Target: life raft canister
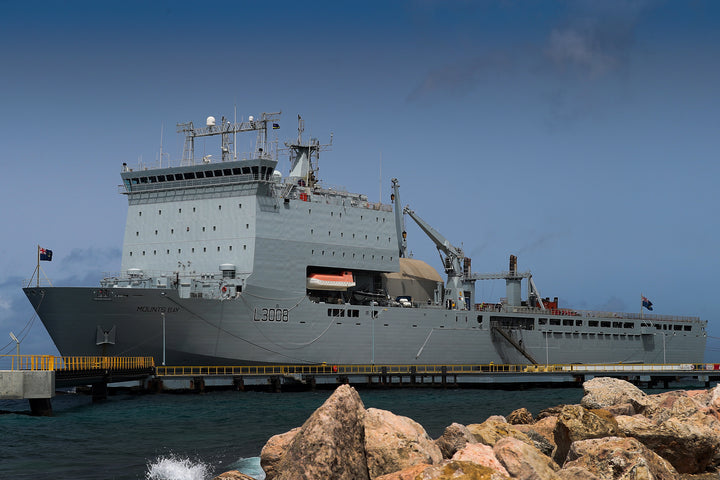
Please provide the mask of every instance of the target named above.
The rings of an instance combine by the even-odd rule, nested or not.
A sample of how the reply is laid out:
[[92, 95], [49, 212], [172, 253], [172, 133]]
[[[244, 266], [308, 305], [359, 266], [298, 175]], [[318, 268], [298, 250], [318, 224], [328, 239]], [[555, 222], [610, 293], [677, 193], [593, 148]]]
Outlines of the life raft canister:
[[337, 365], [333, 365], [332, 369], [333, 371], [333, 373], [337, 373], [338, 371], [338, 367]]

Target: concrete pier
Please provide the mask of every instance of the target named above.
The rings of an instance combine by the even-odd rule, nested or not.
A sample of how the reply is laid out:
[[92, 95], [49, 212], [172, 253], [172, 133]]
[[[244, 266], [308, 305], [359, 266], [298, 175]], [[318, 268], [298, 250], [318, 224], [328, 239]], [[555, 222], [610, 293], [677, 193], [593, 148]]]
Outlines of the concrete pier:
[[48, 416], [52, 414], [52, 409], [50, 400], [55, 394], [55, 371], [6, 370], [0, 371], [0, 399], [25, 399], [29, 400], [32, 414], [39, 416]]

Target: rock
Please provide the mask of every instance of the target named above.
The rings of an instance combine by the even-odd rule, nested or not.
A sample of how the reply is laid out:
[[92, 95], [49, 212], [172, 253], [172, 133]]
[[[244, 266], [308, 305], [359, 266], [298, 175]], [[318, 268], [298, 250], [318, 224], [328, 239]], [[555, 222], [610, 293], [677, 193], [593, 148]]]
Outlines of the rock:
[[492, 415], [485, 420], [488, 421], [495, 421], [503, 423], [507, 423], [507, 419], [504, 416], [500, 415]]
[[583, 387], [585, 394], [581, 401], [581, 405], [589, 409], [595, 409], [606, 408], [622, 404], [628, 403], [632, 405], [634, 409], [634, 413], [641, 413], [647, 403], [647, 395], [637, 387], [626, 381], [618, 379], [606, 377], [597, 377], [583, 383]]
[[566, 405], [559, 414], [554, 434], [554, 441], [557, 447], [553, 455], [553, 461], [562, 466], [571, 444], [575, 441], [621, 435], [618, 425], [609, 412], [602, 410], [591, 411], [579, 405]]
[[377, 477], [375, 480], [415, 480], [417, 476], [431, 466], [428, 464], [420, 464], [409, 467], [402, 470]]
[[621, 432], [626, 436], [635, 438], [648, 448], [671, 463], [676, 470], [681, 473], [701, 473], [713, 462], [713, 458], [718, 451], [718, 445], [720, 441], [719, 434], [715, 429], [706, 426], [699, 422], [693, 422], [692, 417], [684, 419], [672, 418], [661, 422], [657, 422], [639, 415], [630, 417], [626, 416], [618, 416], [617, 420]]
[[547, 417], [557, 417], [562, 409], [566, 405], [559, 405], [557, 406], [551, 407], [541, 410], [536, 419], [536, 422]]
[[554, 448], [555, 445], [554, 440], [554, 432], [557, 422], [557, 416], [547, 416], [537, 421], [531, 425], [515, 425], [514, 428], [526, 434], [531, 430], [540, 434], [550, 442]]
[[451, 458], [457, 451], [465, 447], [469, 443], [475, 443], [477, 442], [474, 437], [466, 427], [458, 423], [454, 423], [446, 428], [442, 436], [435, 440], [436, 445], [440, 448], [443, 458], [447, 459]]
[[561, 480], [600, 480], [599, 478], [584, 468], [577, 466], [572, 466], [568, 468], [563, 468], [557, 472], [557, 473]]
[[556, 472], [559, 468], [558, 465], [549, 458], [541, 453], [535, 448], [516, 438], [508, 437], [498, 441], [493, 448], [496, 457], [505, 468], [511, 477], [526, 480], [555, 480], [559, 478]]
[[272, 480], [276, 475], [276, 466], [292, 441], [300, 430], [300, 426], [284, 433], [276, 435], [270, 438], [262, 449], [260, 457], [260, 464], [266, 475], [266, 480]]
[[534, 420], [531, 412], [525, 408], [520, 408], [510, 413], [507, 417], [507, 423], [514, 425], [527, 424], [533, 424]]
[[316, 479], [325, 478], [353, 480], [369, 480], [368, 468], [365, 456], [365, 431], [364, 424], [365, 410], [362, 402], [355, 389], [347, 385], [342, 385], [312, 414], [297, 433], [276, 466], [276, 480]]
[[240, 472], [236, 470], [225, 472], [213, 478], [213, 480], [256, 480], [252, 477], [247, 475]]
[[681, 390], [679, 391], [672, 391], [654, 395], [648, 396], [649, 404], [643, 412], [644, 415], [656, 421], [664, 421], [670, 418], [685, 418], [690, 417], [706, 409], [707, 405], [687, 394], [687, 392]]
[[516, 428], [496, 417], [492, 417], [480, 424], [471, 424], [466, 427], [474, 437], [476, 441], [490, 446], [494, 446], [496, 442], [505, 437], [513, 437], [532, 445], [532, 440], [526, 435]]
[[478, 443], [472, 443], [467, 445], [462, 449], [456, 452], [452, 459], [456, 461], [466, 461], [491, 468], [501, 473], [506, 476], [509, 476], [509, 474], [496, 457], [492, 447]]
[[620, 404], [603, 407], [603, 408], [614, 416], [621, 415], [630, 415], [628, 416], [634, 415], [637, 413], [633, 404], [629, 403], [622, 403]]
[[709, 395], [708, 406], [713, 408], [716, 410], [720, 410], [720, 384], [709, 391]]
[[678, 478], [678, 474], [669, 462], [659, 456], [646, 447], [636, 439], [632, 438], [606, 437], [608, 438], [591, 439], [574, 442], [568, 454], [567, 461], [563, 469], [569, 470], [576, 467], [583, 468], [602, 480], [626, 479], [639, 480], [674, 480]]
[[438, 465], [429, 467], [420, 474], [416, 476], [413, 480], [507, 480], [508, 477], [488, 467], [468, 462], [450, 460]]
[[533, 446], [539, 450], [543, 455], [551, 456], [556, 446], [553, 442], [549, 441], [545, 436], [531, 429], [527, 431], [523, 431], [530, 439]]
[[388, 411], [371, 408], [366, 411], [364, 423], [365, 433], [365, 451], [370, 479], [422, 463], [431, 464], [440, 463], [443, 457], [439, 448], [427, 434], [421, 425], [409, 418], [396, 415]]

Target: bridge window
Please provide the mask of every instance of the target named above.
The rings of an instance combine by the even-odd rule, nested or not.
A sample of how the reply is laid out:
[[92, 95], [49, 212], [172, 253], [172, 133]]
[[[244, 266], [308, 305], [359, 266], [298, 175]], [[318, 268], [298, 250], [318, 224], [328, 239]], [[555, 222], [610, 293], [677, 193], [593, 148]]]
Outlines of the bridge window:
[[681, 331], [682, 329], [682, 325], [674, 325], [673, 328], [673, 330], [677, 331]]
[[591, 327], [598, 327], [599, 323], [597, 320], [589, 320], [588, 325]]
[[550, 319], [550, 325], [554, 325], [559, 326], [560, 324], [560, 319]]
[[684, 325], [683, 329], [685, 330], [683, 331], [691, 331], [691, 325]]
[[538, 325], [547, 325], [547, 318], [539, 318], [538, 321]]
[[575, 323], [576, 326], [581, 326], [583, 325], [583, 321], [581, 320], [576, 320]]
[[635, 324], [632, 322], [626, 322], [623, 324], [623, 328], [630, 329], [634, 328]]
[[609, 328], [611, 326], [611, 322], [607, 321], [601, 321], [600, 326], [605, 328]]
[[571, 319], [563, 319], [562, 323], [564, 327], [565, 326], [573, 326], [573, 320]]
[[193, 179], [195, 178], [195, 174], [193, 172], [189, 172], [184, 174], [184, 179]]
[[615, 328], [620, 328], [622, 327], [622, 323], [620, 322], [612, 322], [612, 327]]

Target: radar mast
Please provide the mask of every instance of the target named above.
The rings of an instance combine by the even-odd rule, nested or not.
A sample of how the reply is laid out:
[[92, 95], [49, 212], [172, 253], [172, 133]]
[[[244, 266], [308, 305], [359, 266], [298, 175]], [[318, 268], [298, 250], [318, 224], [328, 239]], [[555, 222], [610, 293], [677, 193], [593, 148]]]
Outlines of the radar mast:
[[319, 155], [320, 151], [328, 151], [332, 145], [333, 135], [331, 132], [330, 143], [321, 145], [317, 138], [312, 138], [306, 143], [303, 142], [302, 135], [304, 131], [304, 121], [300, 115], [298, 115], [298, 136], [295, 143], [289, 142], [285, 142], [285, 146], [289, 149], [291, 166], [290, 169], [289, 178], [301, 185], [301, 186], [314, 187], [318, 181], [319, 175]]

